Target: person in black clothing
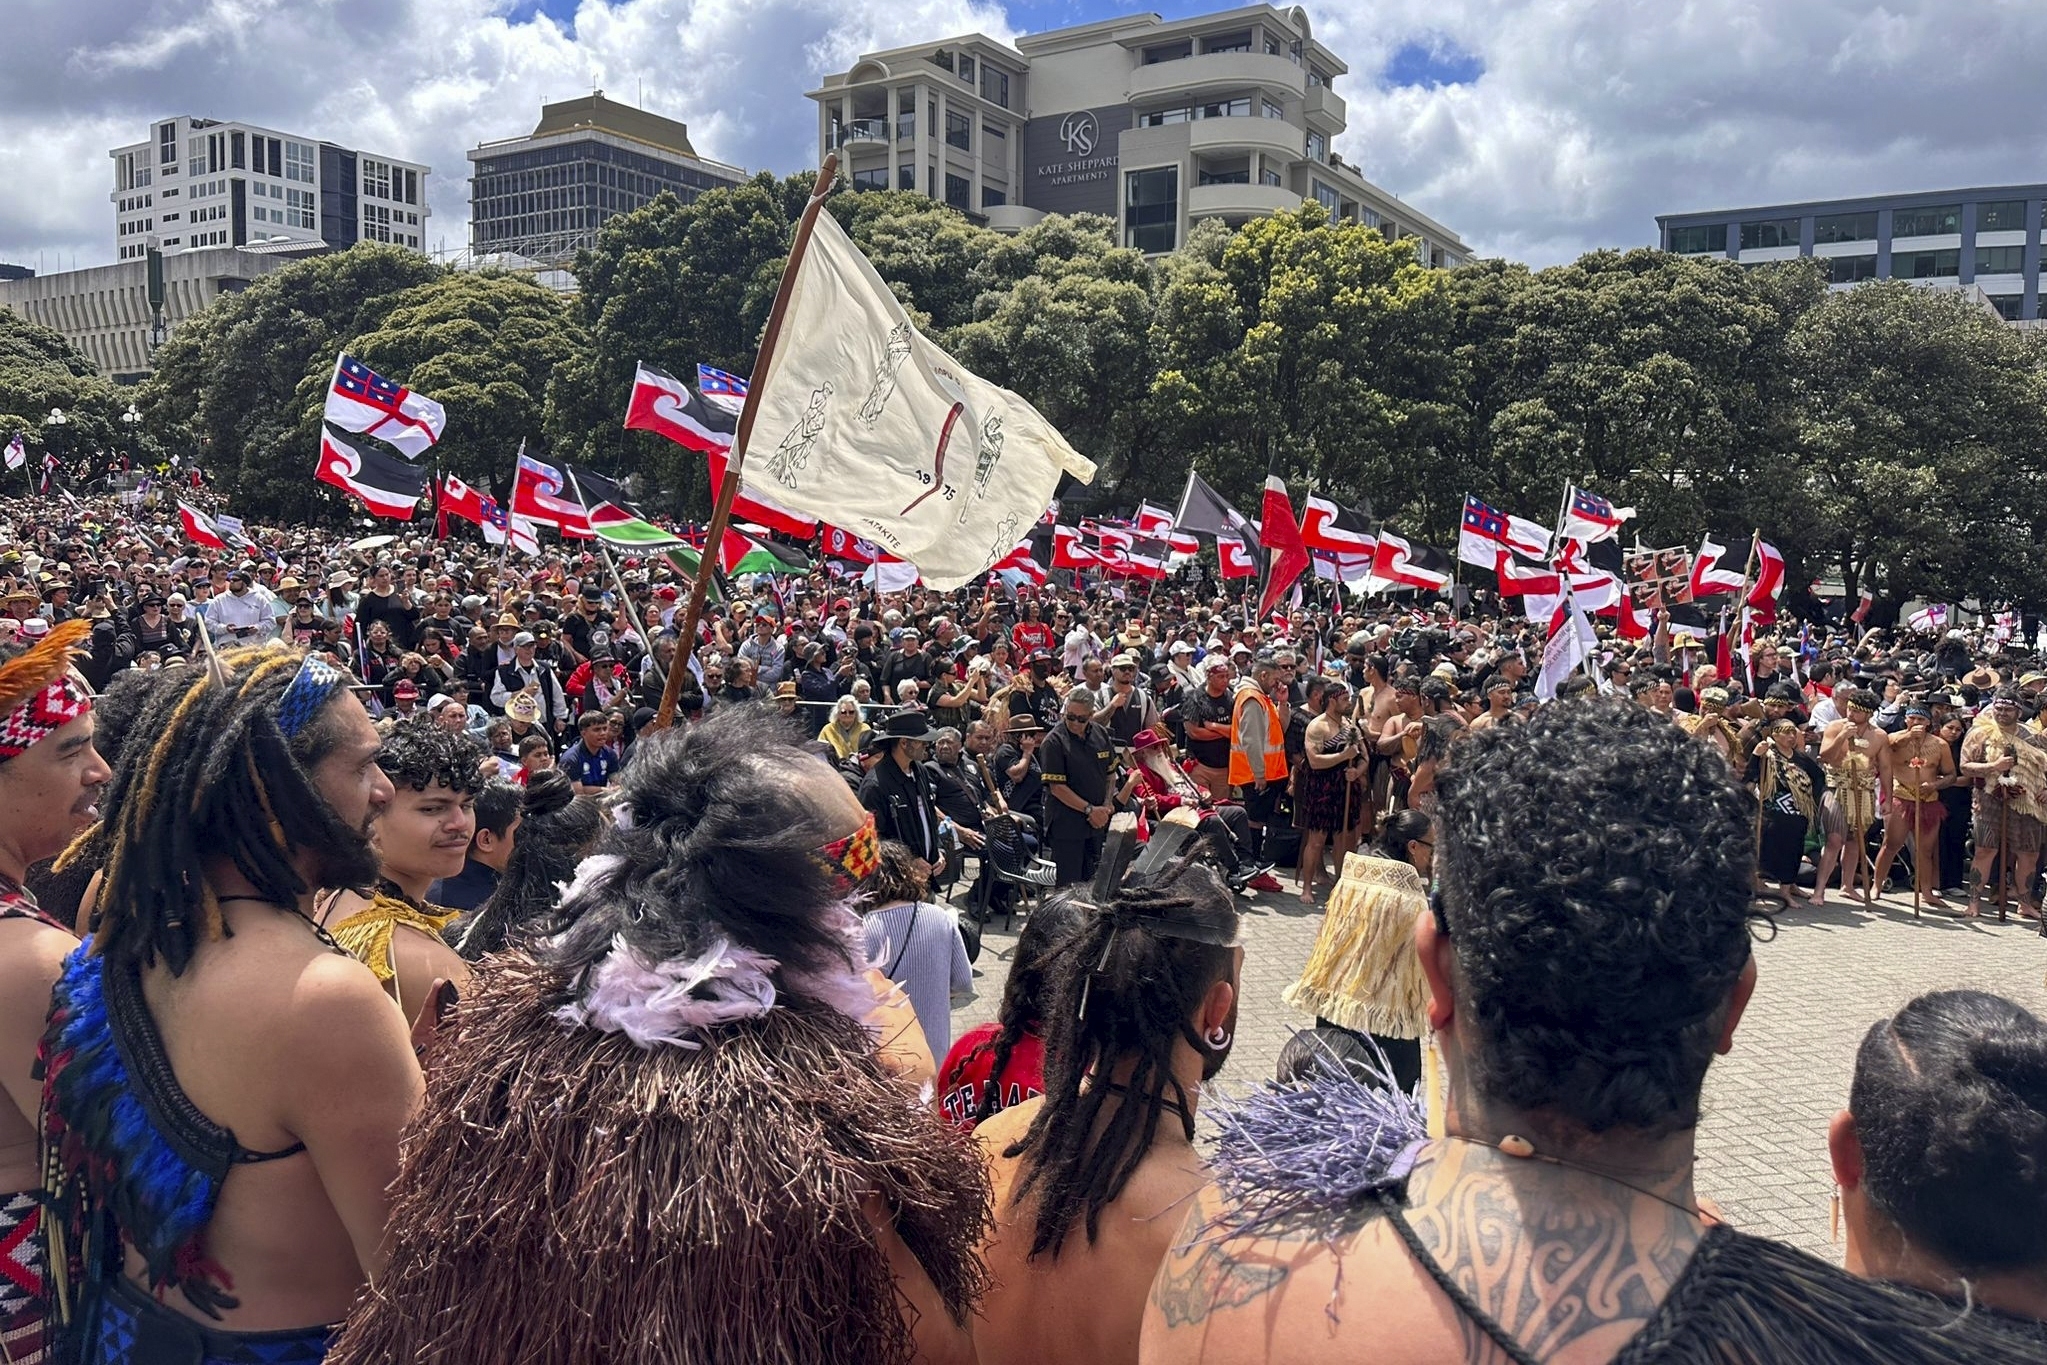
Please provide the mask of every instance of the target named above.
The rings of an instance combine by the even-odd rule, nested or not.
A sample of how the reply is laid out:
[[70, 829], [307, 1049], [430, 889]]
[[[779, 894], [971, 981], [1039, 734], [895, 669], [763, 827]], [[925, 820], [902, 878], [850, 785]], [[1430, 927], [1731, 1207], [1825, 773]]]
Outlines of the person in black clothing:
[[928, 866], [933, 877], [941, 875], [945, 867], [940, 828], [941, 821], [932, 775], [925, 761], [936, 733], [928, 728], [927, 717], [919, 710], [891, 715], [877, 737], [884, 752], [860, 790], [861, 803], [875, 815], [877, 836], [904, 844]]
[[1038, 748], [1046, 731], [1033, 714], [1027, 711], [1009, 718], [1007, 741], [997, 750], [994, 760], [995, 773], [1005, 801], [1011, 811], [1028, 817], [1043, 826], [1044, 786]]
[[1234, 694], [1231, 685], [1232, 664], [1218, 652], [1210, 655], [1203, 665], [1204, 689], [1182, 698], [1178, 715], [1186, 735], [1186, 749], [1195, 766], [1192, 776], [1208, 790], [1213, 800], [1226, 800], [1230, 796], [1228, 770], [1234, 711]]
[[1045, 830], [1047, 850], [1058, 868], [1057, 882], [1064, 886], [1092, 877], [1114, 806], [1111, 775], [1114, 764], [1113, 742], [1105, 728], [1094, 723], [1095, 708], [1092, 699], [1078, 688], [1065, 699], [1060, 728], [1046, 738], [1039, 757], [1047, 792]]
[[975, 764], [965, 760], [963, 738], [957, 730], [946, 728], [934, 732], [932, 768], [937, 806], [960, 829], [963, 842], [970, 848], [977, 847], [988, 800]]
[[601, 630], [609, 640], [608, 625], [600, 616], [604, 596], [602, 588], [592, 582], [581, 587], [575, 610], [565, 614], [561, 624], [561, 637], [579, 660], [590, 657], [593, 635]]
[[884, 657], [881, 663], [878, 689], [883, 697], [891, 701], [898, 700], [897, 688], [904, 680], [915, 680], [922, 691], [933, 675], [929, 657], [923, 652], [920, 633], [915, 628], [904, 628], [898, 638], [897, 648]]
[[432, 904], [469, 913], [479, 908], [495, 889], [512, 852], [520, 822], [524, 788], [510, 782], [493, 779], [477, 792], [474, 804], [475, 828], [462, 872], [453, 877], [438, 879], [429, 886], [427, 899]]
[[420, 615], [407, 592], [393, 589], [392, 570], [388, 564], [379, 564], [372, 570], [369, 581], [354, 608], [358, 628], [366, 634], [372, 625], [380, 621], [388, 627], [394, 647], [400, 653], [413, 648]]
[[1029, 656], [1027, 673], [1015, 680], [1011, 710], [1013, 716], [1019, 703], [1028, 709], [1041, 726], [1049, 726], [1055, 721], [1060, 701], [1058, 692], [1051, 686], [1050, 679], [1054, 664], [1052, 654], [1040, 649]]

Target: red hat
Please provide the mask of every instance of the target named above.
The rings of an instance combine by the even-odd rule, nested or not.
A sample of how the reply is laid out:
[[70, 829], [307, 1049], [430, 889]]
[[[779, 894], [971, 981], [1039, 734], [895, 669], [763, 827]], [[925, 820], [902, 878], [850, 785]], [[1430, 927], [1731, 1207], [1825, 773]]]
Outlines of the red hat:
[[409, 680], [402, 680], [395, 684], [393, 691], [394, 698], [405, 699], [416, 699], [419, 694], [417, 686]]
[[679, 599], [679, 589], [673, 585], [663, 584], [654, 589], [653, 596], [664, 601], [675, 601]]

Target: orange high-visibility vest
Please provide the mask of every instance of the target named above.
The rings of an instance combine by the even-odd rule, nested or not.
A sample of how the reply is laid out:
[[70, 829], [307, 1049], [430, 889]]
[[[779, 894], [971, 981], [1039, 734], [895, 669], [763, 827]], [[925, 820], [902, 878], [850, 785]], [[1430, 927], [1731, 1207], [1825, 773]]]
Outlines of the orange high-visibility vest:
[[1263, 758], [1264, 776], [1267, 781], [1284, 781], [1288, 773], [1283, 728], [1276, 705], [1260, 689], [1253, 687], [1240, 691], [1233, 708], [1232, 745], [1229, 758], [1228, 779], [1234, 785], [1252, 785], [1257, 779], [1252, 771], [1248, 754], [1236, 743], [1235, 738], [1241, 731], [1246, 703], [1255, 702], [1265, 713], [1267, 737]]

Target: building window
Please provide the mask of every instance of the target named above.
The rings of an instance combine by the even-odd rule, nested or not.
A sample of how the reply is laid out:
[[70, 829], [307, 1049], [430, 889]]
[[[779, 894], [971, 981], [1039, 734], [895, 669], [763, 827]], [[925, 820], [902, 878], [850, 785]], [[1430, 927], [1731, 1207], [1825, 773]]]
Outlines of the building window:
[[1788, 219], [1755, 221], [1740, 224], [1740, 250], [1769, 249], [1800, 246], [1800, 221], [1794, 218]]
[[983, 98], [1003, 108], [1009, 108], [1009, 74], [1000, 68], [989, 66], [983, 63], [981, 83]]
[[1895, 253], [1891, 257], [1891, 277], [1895, 279], [1923, 279], [1958, 278], [1960, 253], [1957, 249]]
[[1277, 39], [1267, 36], [1264, 41], [1264, 50], [1267, 55], [1279, 56], [1282, 52], [1281, 45]]
[[1692, 226], [1673, 228], [1670, 234], [1670, 251], [1682, 254], [1716, 253], [1724, 254], [1726, 250], [1728, 230], [1725, 224], [1703, 226]]
[[1829, 282], [1835, 284], [1851, 284], [1876, 278], [1876, 256], [1872, 253], [1827, 258]]
[[1205, 40], [1203, 44], [1204, 52], [1210, 54], [1244, 52], [1248, 53], [1251, 49], [1251, 35], [1248, 30], [1238, 33], [1213, 37]]
[[960, 80], [971, 87], [975, 81], [976, 68], [975, 59], [963, 54], [958, 58], [957, 75]]
[[245, 146], [246, 136], [243, 131], [232, 131], [230, 135], [230, 165], [232, 169], [246, 169], [246, 150]]
[[363, 207], [363, 221], [362, 234], [365, 239], [383, 242], [392, 241], [390, 230], [390, 211], [386, 206], [366, 204]]
[[1178, 167], [1126, 172], [1126, 245], [1147, 252], [1165, 252], [1175, 249], [1178, 217]]
[[1142, 65], [1148, 65], [1183, 59], [1192, 56], [1191, 40], [1178, 43], [1161, 45], [1144, 49], [1142, 56]]
[[917, 187], [916, 167], [914, 163], [904, 163], [898, 166], [897, 189], [914, 192]]
[[927, 101], [927, 135], [935, 140], [938, 135], [937, 104], [936, 99]]
[[176, 129], [175, 123], [167, 123], [159, 126], [159, 164], [167, 168], [175, 168], [178, 163]]
[[[998, 125], [984, 122], [982, 126], [984, 137], [998, 139], [1006, 141], [1007, 134], [1005, 129]], [[989, 150], [984, 147], [984, 151]]]
[[1340, 207], [1340, 195], [1337, 190], [1317, 180], [1311, 180], [1312, 197], [1334, 217], [1338, 214]]
[[1284, 119], [1286, 114], [1283, 105], [1268, 98], [1261, 100], [1261, 113], [1263, 117], [1274, 119]]
[[1975, 273], [1979, 275], [2006, 274], [2017, 274], [2023, 271], [2024, 246], [2002, 246], [1998, 247], [1977, 247], [1975, 259]]
[[948, 111], [946, 118], [946, 129], [945, 140], [947, 144], [964, 150], [971, 150], [971, 118], [964, 114]]
[[1260, 183], [1265, 186], [1272, 187], [1279, 187], [1284, 183], [1280, 173], [1268, 168], [1260, 171]]
[[2018, 321], [2022, 318], [2024, 295], [1998, 295], [1990, 297], [1989, 301], [2003, 319], [2007, 321]]
[[1194, 117], [1201, 119], [1232, 117], [1248, 117], [1251, 112], [1251, 102], [1247, 96], [1231, 100], [1211, 102], [1195, 107]]
[[2025, 200], [1988, 202], [1978, 205], [1976, 228], [1980, 232], [2025, 230], [2027, 224], [2027, 206]]
[[391, 199], [391, 167], [386, 163], [364, 157], [361, 162], [361, 192], [364, 196], [382, 199]]
[[1820, 216], [1815, 221], [1815, 242], [1820, 244], [1869, 241], [1877, 240], [1877, 214], [1872, 212]]
[[984, 209], [1005, 205], [1007, 200], [1005, 191], [996, 187], [984, 185], [982, 193], [982, 208]]
[[1320, 70], [1310, 66], [1308, 70], [1308, 87], [1313, 88], [1326, 87], [1329, 82], [1328, 76]]
[[1959, 205], [1949, 205], [1895, 210], [1892, 233], [1893, 239], [1956, 234], [1960, 232], [1961, 209]]
[[971, 183], [969, 178], [949, 173], [946, 176], [946, 201], [949, 205], [964, 210], [971, 210]]
[[939, 49], [932, 55], [931, 60], [934, 64], [950, 72], [954, 69], [954, 58], [952, 53], [945, 49]]
[[285, 145], [285, 166], [283, 178], [310, 184], [315, 182], [315, 159], [314, 148], [308, 144], [292, 142]]
[[885, 190], [889, 187], [886, 167], [866, 170], [858, 170], [852, 173], [852, 188], [857, 191], [874, 191]]
[[914, 90], [903, 90], [898, 92], [898, 110], [896, 122], [896, 139], [900, 142], [914, 141], [915, 135], [915, 116], [916, 96]]
[[[418, 179], [418, 173], [413, 170], [403, 170], [404, 190], [402, 197], [404, 202], [415, 205], [419, 204]], [[402, 172], [394, 171], [394, 177]]]
[[1198, 184], [1203, 185], [1236, 184], [1248, 184], [1250, 180], [1250, 173], [1248, 169], [1215, 172], [1204, 169], [1199, 171]]
[[1185, 108], [1154, 111], [1139, 116], [1139, 125], [1153, 127], [1184, 123], [1192, 118], [1192, 110]]
[[1306, 137], [1306, 151], [1308, 159], [1319, 163], [1327, 161], [1327, 139], [1322, 133], [1310, 131]]

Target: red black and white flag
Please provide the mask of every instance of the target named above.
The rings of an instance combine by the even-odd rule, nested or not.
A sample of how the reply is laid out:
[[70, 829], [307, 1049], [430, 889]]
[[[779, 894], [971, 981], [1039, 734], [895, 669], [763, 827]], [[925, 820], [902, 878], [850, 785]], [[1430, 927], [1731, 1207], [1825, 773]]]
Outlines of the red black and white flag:
[[1748, 605], [1755, 611], [1757, 624], [1767, 626], [1775, 623], [1777, 612], [1777, 602], [1783, 587], [1785, 576], [1785, 565], [1782, 555], [1773, 545], [1757, 540], [1756, 545], [1756, 574], [1747, 599]]
[[1367, 518], [1357, 511], [1312, 493], [1307, 499], [1300, 527], [1302, 541], [1311, 551], [1324, 551], [1339, 558], [1359, 555], [1370, 556], [1376, 551], [1376, 541]]
[[594, 536], [587, 513], [581, 503], [568, 488], [564, 474], [556, 467], [523, 454], [518, 455], [510, 510], [511, 515], [554, 527], [564, 536], [587, 539]]
[[730, 408], [705, 401], [681, 380], [659, 368], [639, 363], [624, 423], [625, 428], [651, 431], [699, 452], [728, 451], [733, 444], [738, 418]]
[[1312, 562], [1284, 482], [1278, 475], [1269, 473], [1265, 482], [1259, 538], [1268, 559], [1267, 576], [1256, 619], [1266, 619], [1298, 578], [1310, 568]]
[[1139, 534], [1165, 540], [1175, 558], [1195, 555], [1199, 549], [1199, 543], [1194, 534], [1177, 530], [1173, 518], [1173, 513], [1143, 501], [1132, 522], [1133, 527]]
[[1083, 545], [1080, 531], [1073, 527], [1060, 525], [1054, 527], [1051, 567], [1073, 570], [1105, 567], [1102, 555]]
[[1031, 583], [1042, 587], [1048, 576], [1047, 568], [1034, 557], [1030, 541], [1022, 542], [1006, 556], [991, 567], [993, 573], [1015, 572]]
[[446, 424], [446, 412], [440, 404], [376, 373], [345, 352], [339, 356], [325, 402], [323, 419], [344, 431], [370, 435], [398, 449], [410, 459], [416, 459], [439, 440]]
[[209, 549], [225, 551], [228, 547], [225, 538], [210, 516], [180, 500], [177, 506], [185, 538], [192, 543]]
[[1723, 564], [1728, 550], [1710, 537], [1703, 538], [1700, 550], [1694, 560], [1690, 584], [1691, 597], [1695, 600], [1711, 595], [1740, 592], [1745, 579], [1744, 573], [1727, 569]]
[[1562, 592], [1562, 577], [1553, 567], [1533, 564], [1508, 550], [1499, 549], [1495, 562], [1499, 592], [1502, 597], [1527, 596], [1556, 596]]
[[1858, 603], [1849, 616], [1850, 621], [1860, 624], [1866, 620], [1872, 609], [1875, 601], [1873, 590], [1866, 585], [1858, 589]]
[[427, 488], [428, 470], [369, 448], [355, 448], [323, 428], [316, 478], [358, 498], [373, 515], [401, 520], [410, 520]]
[[1240, 537], [1227, 533], [1219, 533], [1215, 536], [1219, 566], [1219, 575], [1224, 581], [1254, 577], [1258, 574], [1257, 562], [1251, 550]]
[[825, 526], [823, 533], [823, 552], [829, 557], [861, 564], [876, 563], [881, 557], [881, 551], [874, 543], [837, 527]]
[[1454, 573], [1454, 566], [1449, 554], [1411, 542], [1407, 538], [1382, 528], [1379, 534], [1372, 571], [1373, 577], [1401, 587], [1438, 591], [1449, 585]]

